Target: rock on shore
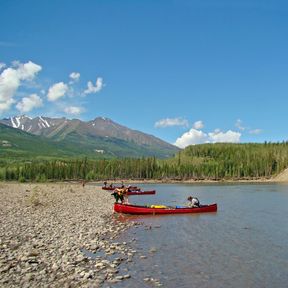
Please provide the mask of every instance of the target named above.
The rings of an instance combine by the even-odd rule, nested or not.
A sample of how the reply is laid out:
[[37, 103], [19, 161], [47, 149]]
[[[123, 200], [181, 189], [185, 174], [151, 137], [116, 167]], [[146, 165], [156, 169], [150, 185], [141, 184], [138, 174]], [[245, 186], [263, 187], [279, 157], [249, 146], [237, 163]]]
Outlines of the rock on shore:
[[[126, 257], [131, 251], [127, 244], [114, 242], [115, 237], [133, 223], [118, 222], [113, 215], [113, 199], [110, 194], [93, 185], [68, 184], [64, 183], [56, 184], [34, 184], [0, 183], [0, 287], [101, 287], [106, 281], [112, 283], [130, 278], [130, 275], [120, 275], [118, 268], [126, 260], [130, 261], [132, 257]], [[90, 257], [82, 251], [87, 251], [96, 256], [99, 251], [104, 255], [121, 255], [108, 261], [104, 256]]]
[[275, 177], [271, 179], [272, 181], [277, 182], [286, 182], [287, 184], [288, 180], [288, 169], [285, 169], [285, 170]]

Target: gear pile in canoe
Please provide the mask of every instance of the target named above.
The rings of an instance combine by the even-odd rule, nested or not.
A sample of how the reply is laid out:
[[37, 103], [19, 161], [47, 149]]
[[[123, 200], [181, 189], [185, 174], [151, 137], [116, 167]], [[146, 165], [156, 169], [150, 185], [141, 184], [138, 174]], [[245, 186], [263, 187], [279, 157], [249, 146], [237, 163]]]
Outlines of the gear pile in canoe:
[[199, 213], [216, 212], [217, 210], [217, 204], [205, 205], [201, 205], [200, 207], [196, 207], [192, 208], [180, 206], [173, 207], [162, 205], [141, 206], [135, 205], [126, 204], [114, 203], [114, 211], [120, 213], [139, 215], [152, 214], [152, 215], [159, 214], [174, 214], [195, 213]]

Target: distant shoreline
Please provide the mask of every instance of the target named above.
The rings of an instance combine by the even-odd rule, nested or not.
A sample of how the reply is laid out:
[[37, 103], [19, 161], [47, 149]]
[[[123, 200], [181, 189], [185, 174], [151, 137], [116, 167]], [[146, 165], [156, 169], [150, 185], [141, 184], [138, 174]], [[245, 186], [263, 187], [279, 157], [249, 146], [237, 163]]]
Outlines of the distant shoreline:
[[[219, 184], [223, 183], [224, 184], [229, 183], [233, 184], [242, 183], [271, 183], [288, 182], [288, 179], [280, 179], [277, 177], [272, 178], [247, 179], [231, 180], [226, 179], [216, 180], [197, 180], [193, 179], [185, 180], [165, 179], [161, 180], [149, 179], [109, 179], [105, 180], [109, 185], [112, 183], [115, 185], [121, 185], [122, 181], [126, 186], [132, 183], [147, 184], [204, 184]], [[44, 182], [39, 182], [27, 181], [22, 184], [47, 184], [52, 183], [57, 184], [65, 183], [75, 184], [79, 183], [80, 184], [84, 181], [80, 180], [65, 180], [61, 181], [57, 180], [53, 181], [54, 180], [48, 180]], [[84, 185], [91, 184], [103, 184], [104, 180], [86, 180]], [[0, 183], [20, 183], [17, 181], [0, 181]]]
[[[123, 182], [124, 185], [127, 185], [135, 183], [144, 184], [231, 184], [248, 183], [246, 184], [253, 183], [288, 183], [288, 168], [276, 176], [268, 178], [263, 177], [255, 179], [222, 179], [218, 180], [204, 179], [189, 179], [185, 180], [181, 179], [171, 179], [167, 178], [159, 179], [118, 179], [92, 180], [85, 180], [85, 184], [104, 184], [105, 180], [109, 186], [112, 182], [115, 185], [119, 185]], [[54, 180], [49, 180], [42, 182], [36, 182], [28, 181], [23, 183], [29, 184], [36, 183], [42, 184], [55, 183], [64, 183], [79, 184], [83, 185], [83, 178], [78, 180], [65, 180], [61, 181], [57, 180], [53, 181]], [[0, 181], [0, 183], [20, 183], [17, 181]]]
[[[265, 179], [243, 180], [144, 180], [136, 179], [110, 180], [106, 180], [109, 186], [111, 183], [116, 186], [120, 186], [123, 180], [123, 182], [125, 186], [132, 184], [259, 184], [264, 183], [262, 184], [275, 183], [284, 183], [288, 182], [288, 180], [278, 180], [275, 178], [271, 178], [273, 179]], [[87, 181], [86, 184], [103, 184], [103, 181]]]
[[[236, 183], [234, 184], [241, 183], [284, 183], [288, 182], [288, 169], [285, 170], [279, 174], [270, 178], [266, 178], [248, 179], [222, 179], [218, 180], [204, 179], [199, 180], [191, 179], [186, 180], [170, 179], [157, 179], [159, 180], [151, 179], [119, 179], [105, 180], [109, 183], [120, 183], [123, 181], [124, 184], [130, 183], [153, 184], [159, 184], [163, 183], [163, 184], [167, 183], [167, 184], [171, 183], [172, 184], [176, 183], [183, 184], [221, 184], [221, 183], [225, 184], [232, 183], [230, 184]], [[103, 183], [103, 181], [93, 181], [91, 182], [99, 183]]]

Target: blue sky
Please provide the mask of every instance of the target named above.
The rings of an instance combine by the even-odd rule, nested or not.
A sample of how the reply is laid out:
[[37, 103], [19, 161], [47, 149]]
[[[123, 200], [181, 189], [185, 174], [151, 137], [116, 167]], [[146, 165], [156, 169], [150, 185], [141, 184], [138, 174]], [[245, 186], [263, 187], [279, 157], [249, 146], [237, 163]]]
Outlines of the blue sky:
[[0, 118], [22, 114], [75, 118], [90, 120], [100, 116], [107, 117], [125, 126], [151, 134], [182, 147], [192, 144], [208, 142], [255, 142], [287, 140], [288, 127], [286, 123], [288, 102], [288, 5], [286, 1], [254, 0], [173, 0], [117, 1], [101, 0], [72, 1], [0, 0]]

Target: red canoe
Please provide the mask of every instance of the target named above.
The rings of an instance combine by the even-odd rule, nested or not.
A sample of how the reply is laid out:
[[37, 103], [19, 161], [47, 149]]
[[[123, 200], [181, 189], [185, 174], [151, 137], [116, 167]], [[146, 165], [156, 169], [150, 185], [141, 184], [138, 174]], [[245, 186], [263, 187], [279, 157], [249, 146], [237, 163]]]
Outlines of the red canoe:
[[141, 215], [148, 214], [173, 214], [194, 213], [217, 212], [217, 204], [205, 205], [202, 206], [198, 208], [173, 208], [169, 207], [165, 208], [154, 208], [143, 206], [130, 205], [126, 204], [114, 203], [114, 211], [120, 213]]
[[154, 190], [150, 190], [152, 191], [132, 191], [128, 192], [128, 195], [151, 195], [156, 193], [156, 191]]
[[[103, 190], [107, 190], [111, 191], [117, 189], [121, 189], [123, 188], [115, 186], [111, 187], [109, 186], [107, 187], [103, 186], [102, 189]], [[136, 187], [132, 187], [130, 188], [134, 191], [140, 191], [140, 188], [138, 188], [135, 186]]]

